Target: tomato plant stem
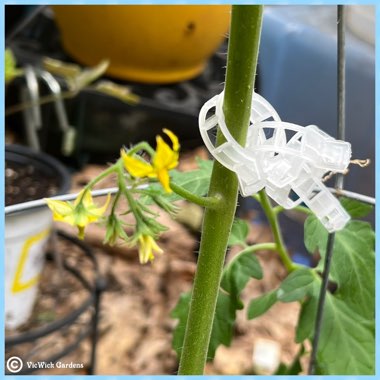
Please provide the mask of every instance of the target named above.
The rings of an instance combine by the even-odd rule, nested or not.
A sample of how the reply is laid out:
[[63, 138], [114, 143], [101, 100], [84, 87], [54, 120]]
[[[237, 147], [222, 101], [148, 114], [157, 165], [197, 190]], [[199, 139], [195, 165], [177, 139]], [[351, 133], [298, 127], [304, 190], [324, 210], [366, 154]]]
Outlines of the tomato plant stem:
[[270, 225], [274, 238], [275, 243], [277, 247], [277, 250], [281, 260], [289, 273], [298, 267], [297, 265], [293, 263], [287, 251], [282, 235], [278, 221], [278, 216], [271, 204], [268, 196], [265, 191], [266, 190], [262, 190], [257, 194], [259, 194], [260, 202], [266, 216]]
[[[178, 375], [203, 375], [212, 328], [216, 304], [225, 257], [228, 239], [235, 213], [237, 203], [238, 187], [237, 175], [215, 161], [213, 168], [209, 192], [209, 197], [215, 197], [220, 199], [220, 207], [213, 209], [208, 207], [205, 212], [200, 249], [183, 347]], [[228, 53], [224, 103], [225, 120], [231, 134], [240, 144], [244, 145], [248, 128], [251, 105], [252, 94], [256, 69], [261, 28], [263, 6], [235, 5], [232, 9], [232, 13]], [[221, 144], [225, 139], [219, 132], [217, 138], [217, 144]]]

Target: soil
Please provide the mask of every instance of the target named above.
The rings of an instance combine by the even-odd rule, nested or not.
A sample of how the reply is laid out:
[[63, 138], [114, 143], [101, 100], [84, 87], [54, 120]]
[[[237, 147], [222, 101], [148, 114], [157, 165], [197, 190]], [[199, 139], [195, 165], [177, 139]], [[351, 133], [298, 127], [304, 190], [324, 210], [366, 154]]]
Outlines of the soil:
[[[97, 356], [96, 375], [151, 375], [176, 374], [178, 363], [176, 354], [171, 347], [171, 335], [178, 321], [170, 318], [170, 312], [176, 304], [181, 293], [190, 290], [194, 276], [199, 245], [199, 232], [190, 230], [181, 223], [164, 214], [158, 219], [169, 227], [158, 243], [165, 252], [151, 264], [143, 266], [139, 264], [137, 251], [122, 245], [114, 247], [103, 246], [104, 228], [94, 224], [87, 228], [85, 242], [91, 246], [97, 258], [101, 272], [107, 282], [107, 289], [102, 297]], [[290, 364], [300, 347], [294, 343], [295, 328], [299, 311], [298, 303], [278, 303], [263, 316], [248, 322], [246, 317], [246, 308], [251, 299], [277, 287], [286, 273], [275, 252], [259, 252], [258, 256], [264, 272], [263, 281], [251, 280], [242, 295], [245, 308], [238, 312], [232, 347], [219, 346], [214, 361], [207, 364], [205, 373], [209, 375], [239, 375], [260, 373], [252, 359], [254, 351], [269, 345], [278, 361]], [[52, 261], [45, 266], [40, 286], [40, 294], [32, 316], [24, 330], [49, 322], [70, 312], [86, 298], [87, 292], [68, 273], [58, 269], [56, 263]], [[46, 352], [50, 354], [70, 343], [81, 328], [90, 322], [90, 314], [86, 314], [72, 327], [28, 346], [24, 345], [6, 352], [6, 356], [15, 355], [40, 360]], [[85, 374], [89, 363], [91, 343], [88, 338], [73, 352], [60, 361], [67, 363], [84, 363], [85, 369], [58, 369], [40, 370], [34, 373], [43, 375], [64, 374]], [[93, 277], [93, 267], [85, 260], [80, 259], [81, 253], [69, 243], [58, 240], [57, 252], [70, 260], [88, 278]], [[271, 233], [265, 224], [251, 223], [249, 243], [271, 241]], [[77, 191], [85, 183], [105, 167], [89, 166], [74, 177], [72, 190]], [[182, 159], [181, 169], [194, 168], [194, 155], [204, 155], [203, 150]], [[75, 229], [59, 223], [59, 227], [75, 235]], [[227, 256], [227, 262], [237, 253], [238, 249], [232, 249]], [[113, 179], [103, 182], [104, 187], [113, 186]], [[105, 201], [98, 198], [99, 205]], [[182, 202], [180, 206], [186, 206], [186, 202]]]
[[22, 165], [17, 163], [5, 161], [5, 205], [7, 206], [20, 203], [34, 200], [55, 195], [57, 193], [59, 186], [59, 179], [54, 177], [49, 176], [45, 173], [32, 165]]

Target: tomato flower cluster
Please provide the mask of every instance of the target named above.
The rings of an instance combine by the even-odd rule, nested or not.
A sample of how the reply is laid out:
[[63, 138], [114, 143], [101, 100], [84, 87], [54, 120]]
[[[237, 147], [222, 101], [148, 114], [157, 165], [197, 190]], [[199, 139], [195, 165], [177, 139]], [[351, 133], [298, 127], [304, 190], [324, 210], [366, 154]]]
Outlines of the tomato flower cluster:
[[[146, 143], [140, 143], [128, 150], [122, 149], [120, 159], [89, 183], [78, 195], [74, 202], [46, 199], [47, 204], [53, 213], [53, 219], [67, 223], [78, 228], [78, 238], [83, 239], [85, 235], [85, 227], [91, 223], [106, 221], [106, 233], [104, 242], [114, 246], [120, 239], [131, 246], [138, 246], [140, 263], [144, 264], [154, 260], [156, 254], [164, 253], [156, 242], [158, 236], [167, 228], [156, 220], [158, 214], [152, 211], [141, 198], [145, 197], [165, 211], [171, 214], [175, 213], [176, 209], [165, 194], [172, 192], [169, 171], [175, 168], [178, 164], [180, 145], [176, 134], [164, 128], [164, 133], [168, 136], [172, 144], [171, 148], [160, 135], [156, 139], [157, 145], [155, 150]], [[97, 206], [94, 202], [91, 192], [93, 186], [112, 173], [117, 173], [118, 190], [112, 202], [112, 206], [109, 216], [104, 216], [110, 203], [111, 198], [110, 193], [102, 206]], [[126, 223], [120, 219], [119, 215], [134, 214], [135, 221], [135, 232], [129, 237], [124, 227]], [[161, 184], [164, 191], [151, 187], [140, 189], [138, 185], [147, 180], [151, 182], [157, 180]], [[122, 196], [128, 201], [129, 209], [122, 214], [117, 214], [117, 205]], [[146, 151], [150, 156], [150, 163], [137, 154], [141, 151]]]

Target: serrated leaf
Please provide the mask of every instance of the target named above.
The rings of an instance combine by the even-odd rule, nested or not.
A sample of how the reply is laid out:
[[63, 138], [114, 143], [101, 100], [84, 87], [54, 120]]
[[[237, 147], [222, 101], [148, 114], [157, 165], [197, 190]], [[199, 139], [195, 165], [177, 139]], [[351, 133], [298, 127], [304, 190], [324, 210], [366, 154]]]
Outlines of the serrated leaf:
[[353, 218], [361, 218], [367, 216], [373, 210], [373, 206], [359, 201], [347, 198], [342, 197], [341, 199], [340, 197], [340, 202], [342, 205], [350, 215]]
[[[204, 160], [198, 159], [197, 161], [199, 168], [195, 170], [186, 172], [180, 172], [176, 170], [170, 171], [171, 181], [176, 184], [195, 195], [202, 196], [207, 195], [209, 187], [213, 162], [210, 160]], [[165, 192], [160, 184], [150, 184], [148, 189], [156, 192], [160, 195], [165, 197], [167, 201], [174, 202], [183, 199], [183, 198], [174, 192], [170, 194], [166, 193]], [[144, 196], [139, 199], [141, 203], [148, 205], [153, 203], [152, 199], [148, 196]]]
[[[319, 370], [321, 374], [335, 375], [373, 375], [375, 362], [374, 351], [375, 347], [373, 325], [371, 321], [363, 319], [361, 316], [348, 307], [345, 301], [328, 292], [326, 298], [317, 358]], [[303, 305], [303, 313], [308, 329], [304, 329], [304, 336], [309, 335], [309, 330], [314, 328], [317, 299], [315, 298]]]
[[[370, 375], [374, 373], [374, 353], [375, 343], [374, 328], [374, 232], [368, 223], [357, 221], [350, 221], [344, 229], [336, 233], [331, 268], [331, 276], [337, 283], [338, 287], [334, 295], [327, 291], [319, 347], [317, 356], [318, 364], [318, 370], [321, 374], [338, 375]], [[316, 312], [319, 294], [314, 288], [311, 298], [302, 305], [296, 337], [298, 342], [313, 337]], [[323, 259], [326, 253], [327, 232], [315, 217], [311, 215], [305, 223], [305, 244], [310, 251], [319, 250]], [[322, 271], [322, 262], [317, 268]]]
[[212, 330], [208, 352], [207, 356], [207, 360], [213, 360], [217, 347], [222, 344], [226, 346], [229, 346], [232, 340], [234, 328], [234, 324], [236, 319], [236, 315], [237, 305], [233, 299], [228, 295], [222, 292], [219, 292], [216, 308], [215, 316]]
[[283, 281], [277, 293], [277, 297], [279, 301], [286, 302], [292, 302], [296, 301], [301, 300], [308, 294], [315, 280], [315, 277], [311, 269], [307, 268], [302, 268], [294, 271]]
[[295, 341], [298, 343], [302, 343], [303, 341], [312, 337], [314, 332], [315, 325], [315, 317], [317, 312], [318, 300], [320, 295], [321, 279], [315, 276], [313, 277], [314, 281], [313, 284], [307, 288], [307, 295], [309, 296], [306, 300], [301, 303], [302, 306], [300, 312], [297, 325]]
[[318, 302], [317, 301], [317, 297], [312, 297], [304, 302], [300, 312], [296, 329], [296, 335], [295, 339], [296, 343], [301, 343], [307, 339], [312, 338], [315, 325], [315, 314], [316, 316]]
[[[219, 291], [215, 314], [210, 341], [207, 357], [207, 360], [211, 360], [214, 358], [217, 347], [222, 344], [228, 346], [230, 345], [233, 335], [233, 329], [236, 317], [237, 304], [229, 295]], [[187, 320], [191, 297], [191, 293], [184, 293], [181, 296], [176, 306], [170, 315], [174, 318], [179, 319], [179, 321], [174, 331], [172, 346], [180, 359], [181, 355]]]
[[[208, 192], [210, 181], [213, 164], [213, 161], [209, 160], [204, 160], [198, 159], [197, 161], [199, 168], [195, 170], [187, 172], [180, 172], [174, 169], [171, 173], [171, 177], [173, 182], [178, 185], [182, 187], [188, 191], [194, 194], [200, 196], [205, 196]], [[176, 194], [172, 194], [172, 200], [177, 200], [182, 198]]]
[[237, 299], [242, 291], [245, 287], [247, 283], [251, 278], [262, 279], [263, 275], [262, 269], [258, 259], [249, 249], [244, 250], [235, 256], [231, 261], [225, 268], [223, 272], [221, 283], [221, 287], [231, 295]]
[[[358, 221], [350, 221], [343, 230], [339, 231], [335, 234], [335, 238], [331, 268], [331, 278], [338, 283], [338, 294], [345, 298], [345, 302], [359, 314], [368, 319], [374, 317], [374, 305], [375, 295], [374, 290], [375, 278], [374, 274], [375, 262], [374, 243], [375, 235], [369, 223]], [[310, 216], [305, 223], [305, 244], [308, 250], [312, 252], [318, 249], [323, 259], [325, 256], [328, 234], [324, 227], [314, 216]], [[322, 259], [318, 268], [322, 270], [323, 261]]]
[[318, 357], [319, 367], [322, 374], [339, 375], [339, 374], [356, 375], [367, 375], [374, 374], [374, 366], [375, 362], [374, 353], [374, 336], [372, 326], [359, 315], [355, 313], [348, 307], [346, 302], [328, 293], [326, 299], [323, 322], [323, 330], [320, 339], [320, 347], [318, 351]]
[[275, 289], [261, 296], [256, 298], [251, 301], [248, 307], [248, 313], [247, 315], [248, 319], [253, 319], [258, 317], [265, 313], [268, 310], [277, 302], [277, 289]]
[[233, 223], [229, 238], [228, 245], [229, 246], [237, 245], [240, 244], [244, 245], [246, 241], [249, 231], [249, 225], [247, 221], [237, 218], [236, 218]]

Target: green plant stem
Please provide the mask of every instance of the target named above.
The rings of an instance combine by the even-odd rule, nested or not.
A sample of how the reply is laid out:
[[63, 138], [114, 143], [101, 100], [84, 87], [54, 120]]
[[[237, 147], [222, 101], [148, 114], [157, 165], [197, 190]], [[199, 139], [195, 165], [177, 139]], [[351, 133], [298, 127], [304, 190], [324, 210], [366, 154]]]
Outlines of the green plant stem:
[[[229, 235], [233, 221], [236, 208], [238, 191], [238, 183], [236, 175], [215, 161], [213, 168], [209, 192], [209, 197], [220, 197], [220, 206], [216, 209], [206, 208], [203, 226], [202, 237], [185, 336], [178, 375], [202, 375], [206, 361], [209, 343], [214, 317], [217, 298]], [[246, 137], [249, 120], [253, 87], [256, 69], [262, 18], [263, 6], [233, 5], [232, 11], [224, 102], [224, 111], [226, 123], [231, 134], [240, 144], [244, 145]], [[221, 144], [224, 140], [222, 135], [217, 134], [217, 144]]]
[[100, 174], [92, 180], [86, 185], [84, 189], [87, 190], [91, 189], [94, 185], [101, 181], [111, 174], [114, 173], [116, 173], [118, 170], [119, 165], [119, 161], [118, 161]]
[[272, 207], [268, 196], [264, 190], [259, 191], [260, 202], [262, 207], [270, 225], [274, 237], [275, 245], [276, 243], [278, 253], [282, 261], [288, 272], [291, 272], [297, 268], [298, 266], [293, 263], [287, 251], [282, 235], [278, 221], [277, 215]]
[[175, 184], [176, 183], [171, 182], [170, 185], [171, 189], [177, 194], [181, 196], [183, 198], [191, 202], [203, 207], [215, 209], [219, 207], [221, 203], [221, 199], [218, 195], [206, 197], [201, 197], [196, 195], [192, 193], [180, 186]]
[[116, 208], [117, 205], [121, 195], [121, 191], [119, 190], [116, 194], [114, 198], [112, 206], [111, 213], [113, 215], [115, 214]]
[[117, 172], [120, 165], [120, 163], [119, 165], [120, 160], [101, 173], [96, 177], [92, 180], [84, 187], [83, 192], [80, 199], [81, 202], [84, 196], [87, 191], [92, 189], [93, 186], [104, 179], [111, 174]]
[[274, 251], [277, 249], [277, 245], [274, 243], [260, 243], [253, 245], [246, 248], [241, 251], [229, 262], [228, 267], [224, 268], [223, 272], [227, 271], [229, 266], [231, 266], [233, 262], [237, 261], [241, 256], [242, 255], [249, 253], [254, 253], [260, 251], [264, 251], [269, 250]]
[[148, 152], [151, 157], [154, 157], [155, 153], [156, 153], [154, 149], [146, 142], [141, 142], [139, 143], [128, 150], [126, 152], [128, 156], [131, 156], [141, 150], [146, 150], [144, 151]]
[[128, 203], [129, 207], [131, 211], [135, 217], [136, 218], [141, 214], [139, 211], [138, 207], [135, 200], [128, 189], [125, 183], [124, 176], [123, 166], [121, 160], [117, 160], [119, 161], [115, 164], [117, 166], [118, 182], [118, 187], [125, 197]]

